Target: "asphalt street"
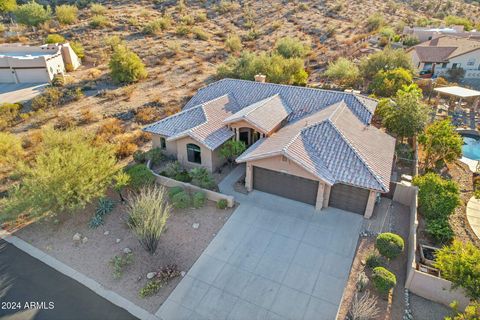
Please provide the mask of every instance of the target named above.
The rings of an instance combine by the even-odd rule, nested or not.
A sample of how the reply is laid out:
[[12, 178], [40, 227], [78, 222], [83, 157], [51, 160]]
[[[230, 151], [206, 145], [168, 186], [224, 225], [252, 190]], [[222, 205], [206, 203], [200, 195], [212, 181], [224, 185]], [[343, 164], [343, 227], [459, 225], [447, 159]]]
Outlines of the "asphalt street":
[[60, 273], [52, 268], [2, 240], [0, 240], [0, 320], [72, 320], [76, 319], [87, 320], [128, 320], [136, 318], [125, 310], [111, 303], [76, 281]]

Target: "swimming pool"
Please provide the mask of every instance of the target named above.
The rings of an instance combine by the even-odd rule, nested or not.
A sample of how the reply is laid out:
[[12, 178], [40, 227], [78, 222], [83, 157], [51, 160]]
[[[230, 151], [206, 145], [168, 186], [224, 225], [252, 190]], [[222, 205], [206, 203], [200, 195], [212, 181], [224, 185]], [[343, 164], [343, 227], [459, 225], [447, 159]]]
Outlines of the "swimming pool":
[[462, 152], [464, 157], [474, 160], [480, 160], [480, 137], [476, 137], [467, 135], [464, 135], [463, 138], [464, 143], [462, 147]]

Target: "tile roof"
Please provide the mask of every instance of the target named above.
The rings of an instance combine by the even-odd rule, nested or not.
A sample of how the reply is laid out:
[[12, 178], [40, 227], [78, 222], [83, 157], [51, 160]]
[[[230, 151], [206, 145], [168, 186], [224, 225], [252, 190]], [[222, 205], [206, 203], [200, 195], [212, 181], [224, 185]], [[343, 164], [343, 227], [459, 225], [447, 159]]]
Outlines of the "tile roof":
[[361, 96], [351, 93], [294, 86], [234, 79], [223, 79], [207, 86], [199, 90], [185, 106], [184, 109], [188, 109], [215, 98], [227, 94], [231, 94], [239, 104], [242, 109], [264, 99], [275, 95], [279, 95], [283, 101], [292, 111], [288, 118], [289, 122], [298, 119], [343, 100], [351, 110], [363, 123], [370, 123], [376, 105], [376, 101], [367, 97], [357, 98]]
[[170, 141], [187, 135], [213, 150], [232, 137], [234, 133], [224, 124], [242, 119], [250, 122], [255, 126], [268, 132], [286, 118], [287, 124], [269, 137], [261, 139], [247, 149], [236, 161], [240, 162], [279, 155], [283, 155], [298, 163], [308, 171], [330, 184], [339, 182], [383, 192], [388, 192], [394, 151], [394, 139], [383, 132], [369, 125], [377, 103], [376, 100], [363, 96], [349, 93], [231, 79], [224, 79], [199, 90], [186, 105], [183, 111], [146, 127], [145, 131], [165, 136]]
[[408, 51], [415, 51], [419, 57], [421, 62], [447, 62], [449, 59], [480, 49], [480, 42], [477, 38], [459, 37], [451, 35], [445, 35], [427, 41], [413, 47]]
[[290, 108], [283, 102], [280, 96], [276, 94], [244, 108], [231, 116], [227, 117], [224, 121], [225, 124], [232, 123], [242, 120], [244, 120], [250, 123], [255, 127], [259, 129], [264, 133], [267, 134], [277, 127], [288, 117], [291, 112]]
[[340, 102], [310, 116], [288, 125], [269, 137], [260, 140], [251, 147], [236, 160], [242, 162], [279, 155], [283, 155], [298, 163], [311, 173], [330, 184], [343, 183], [384, 192], [388, 191], [393, 160], [395, 142], [394, 138], [371, 126], [366, 126], [352, 113], [344, 102]]

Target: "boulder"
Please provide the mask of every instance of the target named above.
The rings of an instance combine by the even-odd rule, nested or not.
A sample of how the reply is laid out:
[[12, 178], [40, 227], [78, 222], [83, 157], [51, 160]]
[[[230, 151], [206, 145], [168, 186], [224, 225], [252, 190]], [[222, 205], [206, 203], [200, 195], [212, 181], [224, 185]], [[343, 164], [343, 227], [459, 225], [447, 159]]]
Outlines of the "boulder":
[[129, 248], [127, 247], [123, 249], [123, 252], [126, 254], [132, 253], [132, 250]]
[[82, 237], [80, 233], [75, 233], [72, 238], [73, 241], [77, 243], [81, 241]]
[[84, 245], [88, 240], [88, 238], [87, 237], [83, 237], [81, 241]]
[[192, 229], [198, 229], [199, 227], [199, 223], [193, 223], [192, 227], [194, 228]]
[[155, 277], [157, 274], [156, 272], [149, 272], [150, 273], [147, 273], [146, 277], [148, 278], [146, 279], [151, 279]]

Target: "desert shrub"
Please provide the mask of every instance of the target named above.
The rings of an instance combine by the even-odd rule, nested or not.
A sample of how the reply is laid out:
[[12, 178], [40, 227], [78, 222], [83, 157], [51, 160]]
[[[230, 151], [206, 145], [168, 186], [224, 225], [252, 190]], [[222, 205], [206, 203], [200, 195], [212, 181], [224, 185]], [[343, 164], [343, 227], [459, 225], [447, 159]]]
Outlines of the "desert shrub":
[[8, 103], [0, 103], [0, 129], [3, 130], [8, 127], [14, 124], [17, 119], [19, 118], [20, 112], [22, 106], [20, 104]]
[[169, 188], [169, 190], [168, 194], [170, 199], [171, 199], [177, 194], [181, 192], [184, 192], [184, 189], [183, 188], [179, 186], [177, 186]]
[[185, 182], [191, 182], [192, 178], [189, 173], [189, 172], [185, 170], [181, 170], [183, 171], [178, 172], [173, 178], [178, 181]]
[[349, 312], [349, 318], [347, 319], [354, 320], [366, 320], [375, 319], [379, 313], [379, 309], [377, 306], [377, 301], [375, 297], [371, 296], [369, 292], [365, 292], [364, 294], [355, 293]]
[[239, 36], [235, 34], [232, 34], [228, 35], [225, 41], [225, 45], [227, 49], [231, 52], [237, 52], [241, 50], [243, 46], [241, 40]]
[[18, 161], [23, 158], [24, 154], [24, 149], [23, 151], [22, 143], [19, 137], [11, 133], [5, 132], [0, 132], [0, 172], [7, 170], [17, 165]]
[[160, 164], [164, 159], [165, 161], [165, 156], [160, 148], [156, 147], [151, 149], [147, 152], [146, 151], [145, 156], [146, 160], [150, 160], [152, 165], [156, 165]]
[[54, 44], [59, 43], [57, 44], [62, 44], [66, 42], [65, 38], [61, 35], [57, 34], [50, 34], [46, 37], [45, 42], [45, 43], [50, 44]]
[[454, 238], [454, 233], [448, 219], [438, 218], [440, 219], [428, 219], [426, 222], [426, 231], [429, 236], [438, 244], [442, 244], [450, 242]]
[[464, 243], [459, 241], [455, 241], [451, 245], [445, 246], [436, 252], [435, 267], [441, 271], [442, 277], [452, 282], [454, 287], [462, 287], [470, 299], [479, 301], [480, 297], [480, 287], [479, 283], [480, 275], [480, 269], [479, 265], [480, 257], [480, 249], [473, 244], [469, 242]]
[[187, 192], [183, 191], [176, 194], [172, 197], [172, 202], [174, 207], [178, 209], [184, 209], [190, 207], [192, 201], [190, 196]]
[[235, 159], [239, 156], [246, 150], [246, 146], [244, 142], [242, 141], [233, 140], [229, 140], [223, 144], [220, 150], [220, 155], [231, 165], [233, 165]]
[[140, 123], [142, 124], [146, 124], [151, 123], [155, 121], [159, 118], [159, 112], [157, 108], [153, 107], [146, 107], [138, 109], [135, 115], [135, 120]]
[[199, 22], [206, 22], [208, 19], [207, 14], [203, 12], [200, 12], [196, 14], [195, 19]]
[[228, 203], [226, 199], [221, 199], [217, 201], [216, 205], [218, 209], [226, 209], [228, 205]]
[[180, 19], [181, 22], [186, 25], [193, 25], [195, 24], [195, 20], [194, 16], [190, 15], [183, 15]]
[[178, 161], [175, 161], [171, 162], [166, 165], [165, 172], [166, 176], [169, 177], [174, 178], [177, 174], [181, 172], [182, 170], [180, 163]]
[[208, 40], [210, 37], [208, 33], [202, 29], [198, 27], [196, 27], [192, 29], [192, 31], [196, 38], [200, 40]]
[[244, 38], [244, 39], [248, 41], [252, 41], [257, 39], [261, 36], [262, 32], [255, 28], [251, 28], [247, 33]]
[[385, 23], [384, 19], [382, 15], [378, 13], [375, 13], [368, 18], [366, 22], [366, 27], [368, 31], [375, 31], [377, 30], [385, 24]]
[[113, 270], [112, 271], [112, 275], [114, 279], [120, 279], [122, 276], [126, 267], [131, 264], [133, 263], [133, 255], [132, 253], [129, 253], [125, 254], [116, 255], [110, 260], [110, 264]]
[[111, 119], [106, 119], [104, 123], [97, 129], [96, 135], [96, 139], [100, 141], [102, 141], [113, 142], [113, 138], [118, 135], [125, 132], [125, 130], [120, 120], [116, 118], [109, 118]]
[[118, 83], [129, 83], [136, 82], [140, 80], [145, 79], [148, 75], [144, 64], [137, 54], [130, 50], [124, 45], [119, 45], [115, 48], [109, 63], [112, 79]]
[[155, 186], [142, 188], [138, 194], [129, 199], [128, 204], [129, 217], [131, 222], [129, 225], [138, 238], [139, 241], [146, 251], [152, 254], [156, 251], [160, 237], [164, 230], [168, 217], [170, 216], [171, 208], [167, 201], [165, 188], [159, 187]]
[[91, 27], [96, 28], [101, 28], [106, 27], [111, 25], [110, 21], [106, 16], [100, 15], [93, 15], [89, 23]]
[[465, 69], [461, 68], [456, 68], [454, 69], [449, 69], [448, 68], [446, 77], [449, 81], [453, 82], [457, 82], [461, 80], [465, 75]]
[[334, 81], [340, 85], [350, 86], [355, 84], [359, 81], [360, 73], [358, 66], [352, 61], [342, 57], [341, 57], [334, 62], [330, 62], [325, 73], [325, 76]]
[[372, 269], [377, 268], [375, 267], [383, 266], [384, 264], [384, 262], [381, 256], [375, 252], [370, 252], [372, 253], [369, 253], [366, 259], [366, 264], [367, 268]]
[[55, 129], [64, 130], [65, 130], [69, 128], [73, 128], [76, 124], [76, 120], [74, 117], [64, 114], [60, 114], [62, 115], [59, 115], [55, 124]]
[[138, 150], [133, 153], [133, 158], [136, 163], [145, 163], [146, 161], [146, 153], [140, 150]]
[[65, 84], [65, 77], [61, 74], [56, 74], [52, 80], [52, 86], [57, 87], [63, 87]]
[[90, 7], [90, 12], [95, 15], [102, 15], [106, 13], [107, 9], [104, 5], [97, 3], [92, 3]]
[[104, 216], [108, 214], [113, 210], [115, 206], [115, 202], [112, 200], [108, 198], [103, 198], [99, 199], [95, 213], [95, 214], [103, 217]]
[[243, 51], [239, 57], [231, 56], [226, 63], [221, 65], [217, 70], [217, 75], [221, 78], [229, 77], [249, 80], [253, 80], [255, 75], [260, 74], [265, 74], [269, 82], [285, 84], [305, 84], [307, 79], [308, 75], [304, 68], [304, 61], [299, 58], [293, 58], [287, 59], [278, 54], [272, 54], [264, 52], [257, 54], [246, 51]]
[[240, 8], [240, 4], [236, 2], [232, 1], [225, 0], [221, 0], [217, 6], [216, 5], [215, 9], [218, 13], [222, 14], [235, 11], [239, 9]]
[[85, 57], [84, 49], [82, 44], [80, 42], [76, 41], [72, 41], [68, 44], [70, 44], [70, 46], [77, 56], [81, 59]]
[[4, 0], [0, 1], [0, 13], [7, 13], [13, 11], [17, 7], [17, 3], [16, 0]]
[[285, 58], [303, 58], [311, 51], [310, 47], [306, 45], [298, 39], [289, 37], [284, 37], [279, 40], [276, 44], [276, 52]]
[[433, 173], [428, 173], [422, 176], [416, 176], [413, 180], [413, 184], [419, 187], [418, 197], [420, 210], [423, 216], [427, 219], [434, 219], [442, 217], [447, 218], [460, 203], [459, 193], [460, 194], [459, 188], [457, 183], [453, 181], [443, 179], [440, 175]]
[[115, 154], [118, 159], [124, 159], [132, 155], [138, 148], [136, 144], [132, 142], [131, 142], [129, 137], [125, 138], [123, 138], [117, 143], [116, 148]]
[[190, 170], [190, 175], [192, 179], [192, 184], [196, 185], [202, 188], [212, 190], [216, 187], [216, 185], [215, 181], [212, 176], [208, 171], [207, 169], [203, 168], [195, 168]]
[[145, 25], [143, 31], [144, 33], [154, 35], [154, 34], [158, 34], [162, 31], [170, 27], [172, 22], [171, 23], [171, 18], [167, 17], [163, 17], [152, 21]]
[[180, 26], [178, 26], [176, 30], [176, 34], [179, 36], [185, 36], [189, 34], [190, 32], [190, 28], [188, 26], [182, 25]]
[[74, 23], [77, 19], [78, 12], [78, 8], [74, 5], [68, 5], [64, 4], [66, 5], [60, 5], [55, 8], [55, 11], [57, 19], [61, 24], [70, 24]]
[[456, 315], [452, 317], [446, 317], [445, 320], [476, 320], [480, 319], [480, 302], [478, 301], [471, 301], [467, 307], [465, 308], [464, 312], [459, 312], [458, 309], [458, 303], [457, 301], [453, 301], [450, 305], [452, 308], [456, 313]]
[[363, 271], [359, 273], [356, 284], [356, 288], [358, 292], [363, 292], [367, 286], [369, 282], [368, 276]]
[[467, 18], [456, 16], [450, 15], [446, 17], [445, 17], [444, 21], [447, 26], [454, 25], [463, 25], [465, 30], [468, 31], [472, 30], [473, 28], [473, 23]]
[[200, 208], [204, 206], [206, 201], [206, 194], [203, 192], [195, 192], [193, 195], [193, 207], [196, 208]]
[[399, 235], [392, 233], [382, 233], [377, 236], [375, 245], [380, 254], [390, 260], [395, 258], [403, 252], [404, 248], [404, 241]]
[[144, 186], [152, 185], [155, 181], [155, 177], [151, 171], [143, 164], [136, 164], [126, 169], [126, 173], [130, 176], [130, 181], [129, 185], [134, 189], [138, 190]]
[[402, 44], [408, 47], [409, 47], [417, 45], [417, 44], [421, 42], [419, 41], [418, 37], [414, 36], [405, 36], [403, 39]]
[[51, 87], [47, 87], [43, 93], [39, 95], [32, 99], [31, 106], [34, 111], [36, 111], [42, 109], [47, 109], [52, 107], [56, 107], [60, 106], [61, 101], [62, 97], [62, 93], [59, 88]]
[[36, 27], [45, 22], [51, 19], [51, 9], [49, 5], [45, 8], [41, 5], [32, 0], [32, 1], [26, 3], [17, 7], [14, 12], [14, 15], [17, 22], [28, 26], [32, 26]]
[[396, 276], [391, 272], [383, 267], [377, 267], [373, 269], [372, 280], [373, 283], [375, 287], [379, 293], [384, 295], [388, 294], [391, 289], [396, 285]]
[[144, 298], [155, 295], [160, 289], [163, 286], [161, 282], [157, 279], [152, 279], [147, 282], [145, 286], [141, 288], [139, 292], [139, 296], [142, 298]]

